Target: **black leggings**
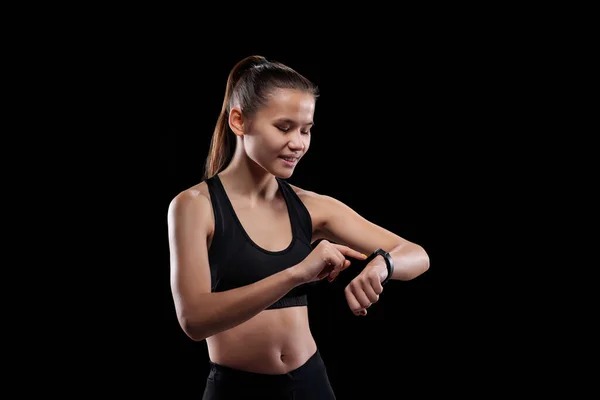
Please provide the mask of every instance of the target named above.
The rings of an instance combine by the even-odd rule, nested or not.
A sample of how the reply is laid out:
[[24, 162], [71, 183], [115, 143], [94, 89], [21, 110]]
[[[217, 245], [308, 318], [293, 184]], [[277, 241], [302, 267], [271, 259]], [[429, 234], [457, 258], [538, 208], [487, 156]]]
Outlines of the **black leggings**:
[[285, 374], [271, 375], [238, 370], [210, 362], [211, 366], [204, 393], [203, 400], [246, 399], [277, 400], [289, 399], [300, 400], [306, 399], [315, 400], [332, 400], [336, 398], [330, 384], [325, 365], [318, 351], [304, 364], [298, 368]]

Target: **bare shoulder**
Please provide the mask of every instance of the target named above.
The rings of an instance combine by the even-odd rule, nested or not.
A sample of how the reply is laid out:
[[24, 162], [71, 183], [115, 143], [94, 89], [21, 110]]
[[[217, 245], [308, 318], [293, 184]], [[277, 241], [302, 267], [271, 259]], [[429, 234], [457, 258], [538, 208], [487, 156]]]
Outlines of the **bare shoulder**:
[[292, 188], [305, 205], [309, 205], [313, 207], [327, 207], [334, 206], [337, 204], [342, 204], [340, 201], [333, 197], [328, 195], [305, 189], [289, 184]]
[[210, 203], [210, 194], [206, 182], [201, 182], [176, 194], [171, 201], [169, 205], [169, 210], [177, 210], [198, 207], [202, 207]]
[[301, 188], [295, 185], [290, 184], [290, 186], [305, 205], [309, 204], [314, 205], [321, 201], [324, 196], [316, 192]]
[[305, 189], [289, 184], [308, 210], [312, 220], [313, 220], [313, 229], [318, 230], [326, 221], [327, 215], [331, 213], [335, 207], [341, 204], [338, 200], [328, 195]]
[[202, 221], [206, 223], [205, 227], [210, 229], [214, 224], [210, 194], [206, 182], [201, 182], [176, 194], [170, 202], [168, 209], [168, 219], [169, 225], [174, 225], [181, 221]]

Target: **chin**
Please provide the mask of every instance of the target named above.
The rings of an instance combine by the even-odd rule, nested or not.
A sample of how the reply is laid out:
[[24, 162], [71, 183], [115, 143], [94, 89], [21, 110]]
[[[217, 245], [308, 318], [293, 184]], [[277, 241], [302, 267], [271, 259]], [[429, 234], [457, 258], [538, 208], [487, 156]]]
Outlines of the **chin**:
[[280, 178], [283, 179], [288, 179], [293, 175], [293, 171], [286, 171], [286, 172], [274, 174], [275, 175]]
[[292, 169], [276, 169], [270, 172], [272, 173], [272, 174], [282, 179], [286, 179], [290, 178], [293, 174], [294, 170]]

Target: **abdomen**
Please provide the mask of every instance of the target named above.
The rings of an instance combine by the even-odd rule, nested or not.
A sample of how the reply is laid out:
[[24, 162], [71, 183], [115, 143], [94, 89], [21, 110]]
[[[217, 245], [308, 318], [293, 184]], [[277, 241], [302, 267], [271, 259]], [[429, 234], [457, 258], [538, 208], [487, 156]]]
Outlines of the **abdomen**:
[[252, 372], [271, 374], [281, 374], [286, 373], [304, 364], [316, 351], [317, 347], [310, 331], [307, 306], [299, 306], [263, 311], [251, 319], [231, 329], [207, 338], [209, 357], [214, 363]]

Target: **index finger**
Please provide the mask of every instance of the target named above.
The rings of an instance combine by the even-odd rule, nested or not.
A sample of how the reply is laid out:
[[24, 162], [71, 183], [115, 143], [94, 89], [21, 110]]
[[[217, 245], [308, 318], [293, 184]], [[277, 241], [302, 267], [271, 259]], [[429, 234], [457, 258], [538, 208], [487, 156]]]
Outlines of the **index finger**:
[[368, 256], [349, 247], [344, 245], [338, 244], [334, 244], [335, 247], [345, 256], [353, 257], [353, 258], [361, 260], [365, 260]]

